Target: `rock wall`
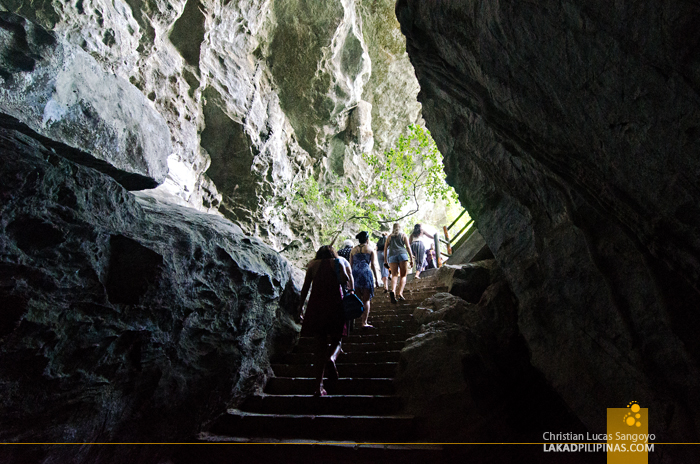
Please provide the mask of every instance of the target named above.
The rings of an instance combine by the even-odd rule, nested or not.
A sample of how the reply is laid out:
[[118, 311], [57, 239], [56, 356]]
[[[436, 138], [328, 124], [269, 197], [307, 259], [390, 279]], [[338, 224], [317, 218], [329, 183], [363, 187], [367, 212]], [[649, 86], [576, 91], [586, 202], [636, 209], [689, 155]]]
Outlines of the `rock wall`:
[[[65, 70], [65, 86], [42, 87], [43, 100], [70, 106], [66, 101], [77, 102], [74, 113], [80, 115], [82, 97], [90, 87], [80, 76], [69, 75], [74, 57], [105, 68], [99, 79], [120, 83], [121, 93], [134, 94], [134, 102], [115, 108], [144, 108], [143, 114], [154, 114], [163, 120], [168, 133], [146, 138], [162, 142], [155, 151], [147, 148], [145, 156], [167, 164], [167, 179], [162, 169], [153, 178], [164, 184], [158, 189], [178, 197], [172, 200], [205, 211], [222, 213], [249, 233], [259, 236], [278, 249], [301, 237], [307, 246], [318, 246], [314, 225], [298, 212], [290, 199], [297, 183], [311, 175], [323, 182], [345, 177], [350, 182], [363, 175], [360, 153], [387, 149], [408, 125], [420, 119], [420, 107], [415, 98], [418, 87], [393, 10], [392, 0], [251, 0], [232, 2], [220, 0], [137, 1], [133, 0], [65, 0], [43, 1], [0, 0], [0, 10], [12, 11], [51, 32], [61, 53], [34, 54]], [[48, 112], [42, 100], [34, 113], [6, 111], [46, 136], [53, 126], [73, 124], [62, 112], [50, 111], [49, 120], [36, 117]], [[41, 61], [36, 70], [20, 70], [26, 82], [45, 69], [54, 69]], [[29, 95], [25, 90], [2, 82], [6, 95]], [[99, 99], [111, 103], [120, 100], [108, 92], [117, 89], [109, 87]], [[62, 139], [71, 145], [89, 152], [88, 143]], [[114, 155], [110, 159], [126, 164], [125, 157]], [[140, 153], [128, 165], [144, 161]], [[92, 118], [102, 123], [102, 115]]]
[[[530, 364], [528, 350], [517, 324], [517, 306], [510, 290], [497, 271], [487, 278], [486, 288], [477, 284], [471, 288], [481, 290], [478, 303], [471, 303], [449, 293], [436, 293], [413, 312], [414, 318], [421, 326], [417, 334], [409, 339], [402, 351], [398, 371], [394, 381], [399, 395], [403, 397], [407, 412], [418, 416], [421, 435], [431, 442], [486, 442], [534, 443], [542, 441], [542, 430], [563, 430], [585, 434], [585, 427], [574, 417], [538, 371]], [[487, 452], [489, 459], [478, 459], [473, 450], [462, 450], [458, 453], [480, 461], [503, 461], [511, 451], [492, 448]], [[532, 462], [540, 462], [542, 450], [538, 449], [533, 453]], [[529, 454], [534, 450], [520, 449], [516, 452]]]
[[[351, 183], [363, 174], [360, 153], [388, 148], [403, 129], [420, 118], [416, 82], [390, 0], [243, 0], [153, 0], [0, 0], [0, 383], [0, 439], [10, 442], [188, 441], [211, 416], [260, 388], [269, 372], [269, 356], [292, 345], [299, 329], [289, 314], [299, 296], [293, 277], [300, 272], [260, 240], [276, 247], [318, 245], [313, 223], [297, 211], [292, 199], [296, 183], [311, 176], [323, 182], [342, 178]], [[124, 447], [114, 452], [97, 447], [6, 449], [2, 459], [12, 462], [158, 462], [157, 451]]]
[[119, 179], [129, 178], [124, 185], [137, 189], [153, 188], [164, 181], [167, 173], [167, 158], [171, 151], [169, 130], [164, 120], [150, 105], [146, 97], [127, 81], [104, 71], [94, 58], [80, 48], [59, 42], [53, 35], [22, 17], [0, 12], [0, 28], [3, 40], [0, 44], [0, 110], [19, 119], [44, 136], [80, 149], [95, 158], [91, 165], [107, 164], [120, 174]]
[[445, 158], [448, 181], [454, 186], [503, 270], [518, 302], [518, 325], [534, 365], [582, 422], [593, 432], [605, 431], [605, 407], [623, 407], [634, 399], [651, 411], [650, 425], [659, 440], [696, 442], [700, 433], [699, 317], [700, 283], [699, 147], [700, 103], [699, 6], [688, 2], [665, 3], [588, 1], [441, 1], [438, 8], [431, 2], [399, 0], [396, 11], [421, 88], [419, 95], [427, 125]]
[[[22, 124], [5, 115], [0, 122], [0, 199], [0, 425], [1, 442], [171, 442], [192, 440], [204, 422], [259, 389], [269, 374], [269, 358], [276, 350], [289, 350], [299, 333], [292, 314], [298, 304], [298, 272], [283, 257], [224, 218], [165, 203], [146, 195], [135, 196], [106, 175], [68, 160], [62, 155], [69, 147], [55, 143], [49, 149]], [[126, 448], [74, 447], [2, 447], [2, 462], [158, 462], [150, 455], [158, 449]], [[138, 459], [128, 453], [143, 453]]]

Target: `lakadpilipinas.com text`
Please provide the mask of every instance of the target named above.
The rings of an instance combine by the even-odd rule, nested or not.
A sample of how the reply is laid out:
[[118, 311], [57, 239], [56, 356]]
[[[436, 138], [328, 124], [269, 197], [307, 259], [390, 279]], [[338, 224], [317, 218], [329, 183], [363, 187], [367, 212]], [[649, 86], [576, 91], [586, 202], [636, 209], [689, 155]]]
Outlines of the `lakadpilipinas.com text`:
[[618, 432], [614, 434], [594, 434], [562, 433], [544, 432], [543, 437], [544, 441], [550, 443], [543, 443], [544, 451], [547, 452], [654, 452], [654, 444], [649, 442], [655, 439], [655, 434], [626, 434]]

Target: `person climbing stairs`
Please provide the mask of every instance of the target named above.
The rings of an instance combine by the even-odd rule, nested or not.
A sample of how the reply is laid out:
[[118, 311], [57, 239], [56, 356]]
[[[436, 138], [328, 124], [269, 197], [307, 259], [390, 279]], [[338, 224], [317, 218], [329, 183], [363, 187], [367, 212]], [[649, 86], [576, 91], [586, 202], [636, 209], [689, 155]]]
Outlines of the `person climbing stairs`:
[[[342, 341], [343, 354], [337, 359], [338, 379], [323, 382], [329, 395], [324, 397], [312, 397], [314, 389], [313, 351], [315, 339], [302, 337], [293, 352], [273, 358], [272, 369], [275, 376], [269, 379], [262, 395], [250, 397], [236, 409], [231, 409], [214, 421], [206, 432], [200, 435], [200, 441], [222, 443], [312, 444], [317, 453], [323, 448], [326, 453], [338, 452], [349, 447], [366, 453], [391, 452], [393, 458], [404, 452], [440, 453], [441, 446], [420, 443], [420, 437], [416, 435], [415, 418], [402, 412], [402, 404], [394, 389], [393, 382], [402, 347], [418, 328], [412, 317], [413, 311], [423, 300], [444, 289], [438, 288], [436, 277], [430, 276], [407, 285], [406, 300], [398, 304], [391, 304], [388, 293], [377, 293], [372, 302], [371, 322], [374, 328], [356, 329]], [[257, 451], [262, 456], [266, 451], [258, 446]]]

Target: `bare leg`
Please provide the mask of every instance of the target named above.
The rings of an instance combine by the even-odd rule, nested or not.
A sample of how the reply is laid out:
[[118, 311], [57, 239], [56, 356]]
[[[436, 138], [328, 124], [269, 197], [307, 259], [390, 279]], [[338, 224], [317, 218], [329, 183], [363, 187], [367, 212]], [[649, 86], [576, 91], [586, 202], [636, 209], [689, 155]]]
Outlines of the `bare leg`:
[[391, 291], [395, 293], [398, 281], [399, 265], [398, 263], [390, 263], [391, 275]]
[[329, 346], [329, 358], [331, 362], [335, 363], [336, 360], [341, 350], [341, 338], [337, 338], [331, 337], [331, 343]]
[[365, 310], [362, 315], [361, 318], [362, 327], [373, 327], [367, 323], [368, 317], [370, 310], [370, 300], [368, 299], [367, 301], [363, 301]]
[[336, 360], [338, 356], [341, 351], [341, 338], [337, 338], [331, 337], [331, 343], [328, 347], [328, 355], [325, 361], [328, 365], [329, 370], [328, 375], [329, 381], [337, 381], [339, 376], [336, 365]]
[[329, 347], [326, 336], [317, 336], [317, 346], [316, 348], [314, 365], [316, 373], [316, 384], [318, 385], [318, 389], [314, 393], [315, 396], [325, 396], [326, 394], [325, 390], [323, 387], [323, 380], [326, 362], [328, 361], [328, 353]]
[[406, 283], [406, 279], [408, 268], [408, 261], [404, 261], [400, 263], [400, 276], [398, 288], [398, 296], [403, 297], [403, 291]]

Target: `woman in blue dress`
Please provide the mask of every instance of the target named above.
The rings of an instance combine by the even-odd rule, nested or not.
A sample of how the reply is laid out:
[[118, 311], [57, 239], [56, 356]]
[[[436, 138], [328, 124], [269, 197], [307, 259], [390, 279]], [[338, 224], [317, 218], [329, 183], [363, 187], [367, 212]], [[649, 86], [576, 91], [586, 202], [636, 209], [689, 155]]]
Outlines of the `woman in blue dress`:
[[375, 266], [376, 252], [373, 246], [368, 242], [369, 236], [368, 232], [362, 231], [355, 236], [360, 243], [352, 249], [349, 260], [351, 265], [354, 282], [355, 294], [364, 302], [365, 310], [360, 318], [363, 328], [371, 328], [367, 321], [370, 310], [370, 302], [374, 294], [375, 281], [377, 283], [377, 274]]

